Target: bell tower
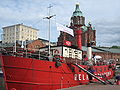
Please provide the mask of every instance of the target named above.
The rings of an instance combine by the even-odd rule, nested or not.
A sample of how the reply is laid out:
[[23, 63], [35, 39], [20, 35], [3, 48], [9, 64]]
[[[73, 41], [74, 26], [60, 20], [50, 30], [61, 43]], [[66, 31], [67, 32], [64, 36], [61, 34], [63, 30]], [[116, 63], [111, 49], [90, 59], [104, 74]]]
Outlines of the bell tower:
[[85, 25], [85, 17], [83, 17], [83, 15], [79, 7], [79, 3], [77, 3], [76, 6], [75, 11], [74, 11], [72, 16], [71, 19], [71, 27], [74, 31], [75, 40], [76, 44], [76, 47], [77, 45], [79, 49], [82, 49], [82, 28], [81, 27]]
[[74, 11], [72, 16], [71, 19], [71, 26], [72, 28], [76, 27], [80, 27], [84, 25], [85, 25], [85, 16], [84, 18], [82, 12], [81, 12], [79, 7], [79, 3], [77, 3], [76, 6], [75, 11]]

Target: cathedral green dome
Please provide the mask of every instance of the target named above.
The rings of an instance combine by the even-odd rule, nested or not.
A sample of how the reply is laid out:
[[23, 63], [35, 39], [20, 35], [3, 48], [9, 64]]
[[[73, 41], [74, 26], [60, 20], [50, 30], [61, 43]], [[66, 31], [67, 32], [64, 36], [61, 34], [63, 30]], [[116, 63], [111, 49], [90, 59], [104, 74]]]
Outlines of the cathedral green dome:
[[76, 8], [74, 12], [73, 13], [72, 17], [77, 16], [83, 16], [83, 15], [79, 8], [79, 4], [76, 4]]
[[88, 30], [86, 26], [82, 26], [81, 29], [82, 27], [84, 33], [85, 32]]

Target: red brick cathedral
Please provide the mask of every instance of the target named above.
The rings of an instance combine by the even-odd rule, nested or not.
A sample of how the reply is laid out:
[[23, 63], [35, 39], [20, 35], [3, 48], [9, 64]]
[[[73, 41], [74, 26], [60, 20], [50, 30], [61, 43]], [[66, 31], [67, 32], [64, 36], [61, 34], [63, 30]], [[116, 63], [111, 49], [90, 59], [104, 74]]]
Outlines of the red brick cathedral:
[[76, 4], [76, 6], [75, 11], [74, 11], [72, 16], [71, 19], [70, 27], [69, 28], [73, 29], [74, 33], [74, 36], [71, 36], [71, 35], [64, 32], [60, 32], [60, 36], [58, 38], [58, 43], [56, 44], [60, 45], [64, 45], [65, 40], [66, 41], [70, 41], [73, 47], [74, 46], [79, 46], [77, 44], [76, 35], [76, 31], [80, 29], [82, 29], [82, 46], [87, 46], [87, 43], [93, 43], [91, 44], [96, 45], [96, 31], [92, 26], [90, 22], [89, 21], [88, 25], [85, 25], [85, 18], [82, 13], [79, 7], [79, 4]]

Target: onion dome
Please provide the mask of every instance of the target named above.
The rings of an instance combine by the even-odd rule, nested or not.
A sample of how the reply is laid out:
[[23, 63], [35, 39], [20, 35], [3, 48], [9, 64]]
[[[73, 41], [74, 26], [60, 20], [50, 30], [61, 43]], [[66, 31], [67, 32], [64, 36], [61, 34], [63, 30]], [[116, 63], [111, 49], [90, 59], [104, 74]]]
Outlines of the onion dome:
[[91, 27], [91, 22], [88, 22], [88, 27]]
[[82, 31], [85, 32], [89, 29], [85, 26], [80, 27], [84, 30]]
[[95, 27], [92, 27], [92, 26], [91, 22], [89, 22], [87, 27], [91, 29], [91, 30], [95, 30]]
[[82, 12], [81, 12], [79, 7], [79, 3], [77, 3], [76, 6], [75, 11], [73, 13], [72, 17], [77, 16], [83, 16]]

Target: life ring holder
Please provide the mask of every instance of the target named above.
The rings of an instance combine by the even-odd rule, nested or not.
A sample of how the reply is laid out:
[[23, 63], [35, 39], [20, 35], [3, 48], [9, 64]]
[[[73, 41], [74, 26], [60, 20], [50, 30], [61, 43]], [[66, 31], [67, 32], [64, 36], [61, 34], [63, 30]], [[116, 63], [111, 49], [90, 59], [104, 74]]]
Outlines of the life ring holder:
[[59, 54], [60, 53], [59, 50], [55, 49], [54, 54]]

